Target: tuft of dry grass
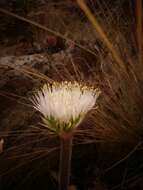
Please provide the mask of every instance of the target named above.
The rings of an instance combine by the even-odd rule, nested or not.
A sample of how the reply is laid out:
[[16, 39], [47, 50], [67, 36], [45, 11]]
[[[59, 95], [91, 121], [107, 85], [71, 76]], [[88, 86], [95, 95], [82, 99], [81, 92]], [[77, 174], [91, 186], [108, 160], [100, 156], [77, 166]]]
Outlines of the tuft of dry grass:
[[[79, 47], [79, 53], [71, 55], [73, 58], [63, 64], [63, 66], [60, 65], [55, 67], [53, 63], [51, 70], [47, 76], [44, 75], [28, 68], [18, 70], [19, 71], [33, 77], [37, 77], [49, 82], [56, 80], [88, 80], [86, 77], [86, 73], [88, 69], [91, 70], [90, 76], [90, 83], [97, 85], [101, 88], [102, 92], [102, 99], [98, 110], [94, 111], [92, 118], [89, 119], [93, 125], [94, 122], [96, 127], [91, 127], [96, 130], [94, 134], [91, 129], [92, 136], [97, 136], [97, 139], [101, 138], [105, 139], [107, 133], [107, 139], [113, 139], [117, 137], [117, 135], [120, 140], [123, 136], [122, 133], [125, 129], [124, 135], [127, 140], [126, 135], [134, 135], [137, 137], [136, 131], [140, 128], [140, 124], [136, 124], [138, 114], [141, 114], [142, 110], [140, 104], [142, 101], [140, 84], [141, 80], [138, 72], [142, 65], [137, 66], [133, 63], [136, 62], [136, 56], [131, 54], [128, 49], [128, 45], [124, 37], [120, 33], [120, 31], [116, 33], [112, 28], [110, 32], [114, 39], [114, 46], [102, 28], [102, 25], [99, 24], [96, 19], [84, 2], [79, 0], [78, 2], [93, 25], [99, 34], [98, 38], [105, 43], [105, 47], [103, 52], [96, 53], [92, 50], [84, 45], [76, 44], [73, 40], [73, 43]], [[66, 40], [70, 40], [58, 32], [51, 30], [46, 27], [39, 24], [34, 21], [31, 21], [22, 17], [1, 9], [2, 12], [18, 18], [30, 23], [46, 31], [54, 33], [55, 35], [59, 35]], [[95, 60], [99, 58], [99, 62], [100, 66], [99, 73], [94, 73], [94, 65], [90, 66], [90, 53], [93, 53], [96, 59]], [[85, 57], [84, 51], [89, 53]], [[109, 19], [112, 19], [111, 13]], [[119, 63], [117, 68], [116, 63]], [[119, 40], [121, 35], [121, 41]], [[137, 22], [141, 23], [141, 21]], [[86, 67], [83, 65], [87, 65]]]
[[[143, 99], [142, 95], [143, 89], [142, 85], [143, 79], [142, 50], [142, 19], [141, 0], [137, 1], [137, 39], [133, 39], [135, 35], [130, 33], [132, 23], [128, 23], [124, 20], [120, 20], [120, 27], [113, 22], [114, 18], [108, 6], [106, 11], [101, 10], [102, 14], [106, 17], [107, 25], [106, 25], [104, 20], [98, 14], [93, 15], [90, 10], [86, 5], [83, 0], [78, 0], [78, 2], [96, 31], [95, 36], [96, 40], [98, 40], [102, 47], [98, 46], [99, 50], [98, 52], [94, 49], [91, 49], [89, 44], [82, 45], [77, 40], [77, 42], [52, 29], [52, 30], [44, 26], [37, 23], [0, 9], [2, 12], [27, 22], [36, 26], [41, 30], [47, 31], [59, 36], [65, 40], [74, 43], [74, 51], [77, 53], [68, 53], [68, 57], [62, 65], [56, 65], [52, 64], [47, 74], [40, 73], [36, 70], [28, 68], [18, 70], [31, 78], [37, 78], [43, 82], [48, 82], [68, 80], [72, 81], [74, 80], [83, 81], [99, 87], [102, 92], [100, 99], [98, 101], [98, 108], [92, 110], [77, 131], [74, 141], [74, 145], [89, 144], [103, 144], [105, 151], [108, 143], [113, 145], [117, 144], [134, 145], [140, 143], [142, 137], [143, 109]], [[25, 161], [19, 161], [20, 163], [16, 167], [22, 166], [20, 165], [47, 156], [50, 151], [51, 153], [58, 150], [58, 144], [55, 137], [54, 137], [38, 125], [36, 128], [30, 128], [26, 130], [24, 125], [22, 129], [20, 125], [16, 131], [11, 130], [4, 132], [0, 132], [1, 136], [8, 136], [11, 148], [8, 148], [4, 153], [3, 158], [12, 159], [25, 158]], [[31, 151], [27, 150], [27, 145], [24, 140], [28, 138], [28, 143]], [[125, 24], [129, 25], [129, 29], [124, 27]], [[54, 145], [47, 150], [47, 148], [50, 144]], [[41, 118], [37, 118], [35, 122], [39, 122]], [[50, 138], [53, 140], [45, 143]], [[33, 117], [36, 117], [36, 113], [33, 113]], [[20, 153], [25, 149], [25, 153]], [[86, 71], [90, 71], [88, 75]], [[91, 59], [94, 62], [91, 64]], [[96, 21], [99, 20], [100, 24]], [[96, 69], [98, 63], [98, 69]], [[102, 157], [102, 152], [100, 156]]]

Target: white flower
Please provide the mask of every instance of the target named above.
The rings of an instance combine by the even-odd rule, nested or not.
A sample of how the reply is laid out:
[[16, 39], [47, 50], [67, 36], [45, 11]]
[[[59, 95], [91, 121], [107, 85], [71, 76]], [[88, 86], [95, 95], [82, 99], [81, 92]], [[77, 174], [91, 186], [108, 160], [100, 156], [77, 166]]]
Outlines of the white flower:
[[45, 84], [42, 89], [38, 91], [36, 95], [33, 97], [32, 101], [34, 104], [34, 108], [35, 108], [44, 115], [43, 119], [45, 126], [49, 128], [51, 130], [57, 132], [68, 131], [78, 126], [88, 111], [92, 109], [96, 102], [97, 97], [98, 97], [100, 92], [98, 89], [94, 89], [90, 87], [85, 86], [75, 82], [74, 83], [65, 81], [65, 82], [49, 84]]

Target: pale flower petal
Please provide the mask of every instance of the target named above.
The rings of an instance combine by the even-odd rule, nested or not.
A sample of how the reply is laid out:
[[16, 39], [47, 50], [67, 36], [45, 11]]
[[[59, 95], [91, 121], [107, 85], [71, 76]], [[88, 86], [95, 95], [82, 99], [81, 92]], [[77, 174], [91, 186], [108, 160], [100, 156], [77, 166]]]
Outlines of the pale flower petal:
[[[44, 117], [47, 125], [48, 121], [50, 123], [49, 125], [53, 122], [54, 122], [53, 127], [56, 127], [56, 130], [53, 131], [59, 130], [57, 131], [61, 132], [61, 130], [70, 130], [78, 126], [88, 111], [92, 109], [95, 104], [100, 92], [98, 89], [94, 89], [90, 87], [85, 86], [75, 82], [74, 83], [65, 81], [66, 82], [56, 83], [51, 84], [53, 85], [45, 84], [42, 89], [38, 91], [32, 100], [35, 109], [42, 113]], [[51, 127], [51, 126], [47, 126], [48, 127], [52, 128]]]

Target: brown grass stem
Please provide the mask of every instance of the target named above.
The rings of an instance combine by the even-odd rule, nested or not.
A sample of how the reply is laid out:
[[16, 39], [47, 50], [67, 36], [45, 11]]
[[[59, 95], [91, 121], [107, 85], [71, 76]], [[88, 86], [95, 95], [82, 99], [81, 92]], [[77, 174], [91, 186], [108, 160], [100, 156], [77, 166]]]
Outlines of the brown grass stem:
[[92, 13], [89, 8], [86, 4], [84, 0], [77, 0], [77, 2], [85, 14], [96, 30], [105, 44], [112, 54], [113, 57], [118, 64], [121, 68], [124, 68], [124, 63], [116, 51], [113, 45], [103, 30], [101, 26], [95, 17]]
[[142, 54], [142, 39], [143, 41], [142, 36], [142, 20], [143, 22], [142, 18], [143, 14], [142, 16], [142, 0], [136, 0], [136, 15], [137, 19], [136, 17], [137, 27], [137, 36], [138, 50], [138, 56], [139, 64], [142, 64], [142, 57], [143, 59]]

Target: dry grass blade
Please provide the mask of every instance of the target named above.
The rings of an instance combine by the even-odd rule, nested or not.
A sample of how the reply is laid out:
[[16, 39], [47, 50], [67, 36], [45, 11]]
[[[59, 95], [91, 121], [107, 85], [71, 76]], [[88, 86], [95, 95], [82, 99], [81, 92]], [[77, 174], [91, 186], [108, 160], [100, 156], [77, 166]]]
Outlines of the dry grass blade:
[[0, 175], [1, 176], [3, 176], [15, 171], [16, 170], [23, 166], [24, 166], [28, 163], [30, 162], [30, 163], [34, 161], [42, 158], [46, 156], [56, 150], [58, 149], [56, 148], [54, 148], [50, 150], [45, 152], [42, 154], [35, 156], [36, 155], [32, 155], [32, 157], [30, 157], [26, 160], [25, 160], [21, 163], [12, 168], [5, 172], [2, 172]]
[[122, 60], [118, 54], [115, 50], [114, 46], [113, 45], [108, 38], [100, 25], [95, 17], [91, 12], [87, 5], [86, 5], [84, 0], [77, 0], [77, 1], [79, 5], [86, 15], [91, 23], [92, 23], [94, 27], [97, 31], [99, 34], [101, 38], [104, 42], [105, 44], [112, 54], [115, 60], [121, 68], [125, 69], [124, 64]]
[[[22, 100], [18, 100], [21, 99], [23, 99], [28, 100], [26, 98], [19, 96], [15, 94], [5, 92], [1, 92], [0, 90], [0, 96], [2, 96], [9, 99], [10, 100], [17, 102], [17, 103], [28, 107], [32, 107], [32, 105], [26, 103], [21, 101]], [[17, 99], [17, 98], [18, 98], [18, 99]]]
[[143, 34], [142, 31], [143, 33], [142, 29], [143, 25], [142, 24], [143, 21], [142, 16], [143, 18], [142, 9], [142, 0], [136, 0], [136, 10], [137, 24], [137, 36], [138, 48], [138, 52], [139, 56], [138, 54], [139, 63], [142, 64], [142, 57], [143, 59], [142, 53], [143, 55], [142, 51], [143, 53], [142, 48], [142, 39], [143, 41], [142, 34]]
[[126, 156], [112, 165], [112, 166], [106, 169], [105, 172], [108, 172], [109, 171], [120, 164], [121, 163], [123, 162], [131, 156], [139, 147], [140, 146], [141, 146], [143, 142], [142, 141], [138, 143]]

